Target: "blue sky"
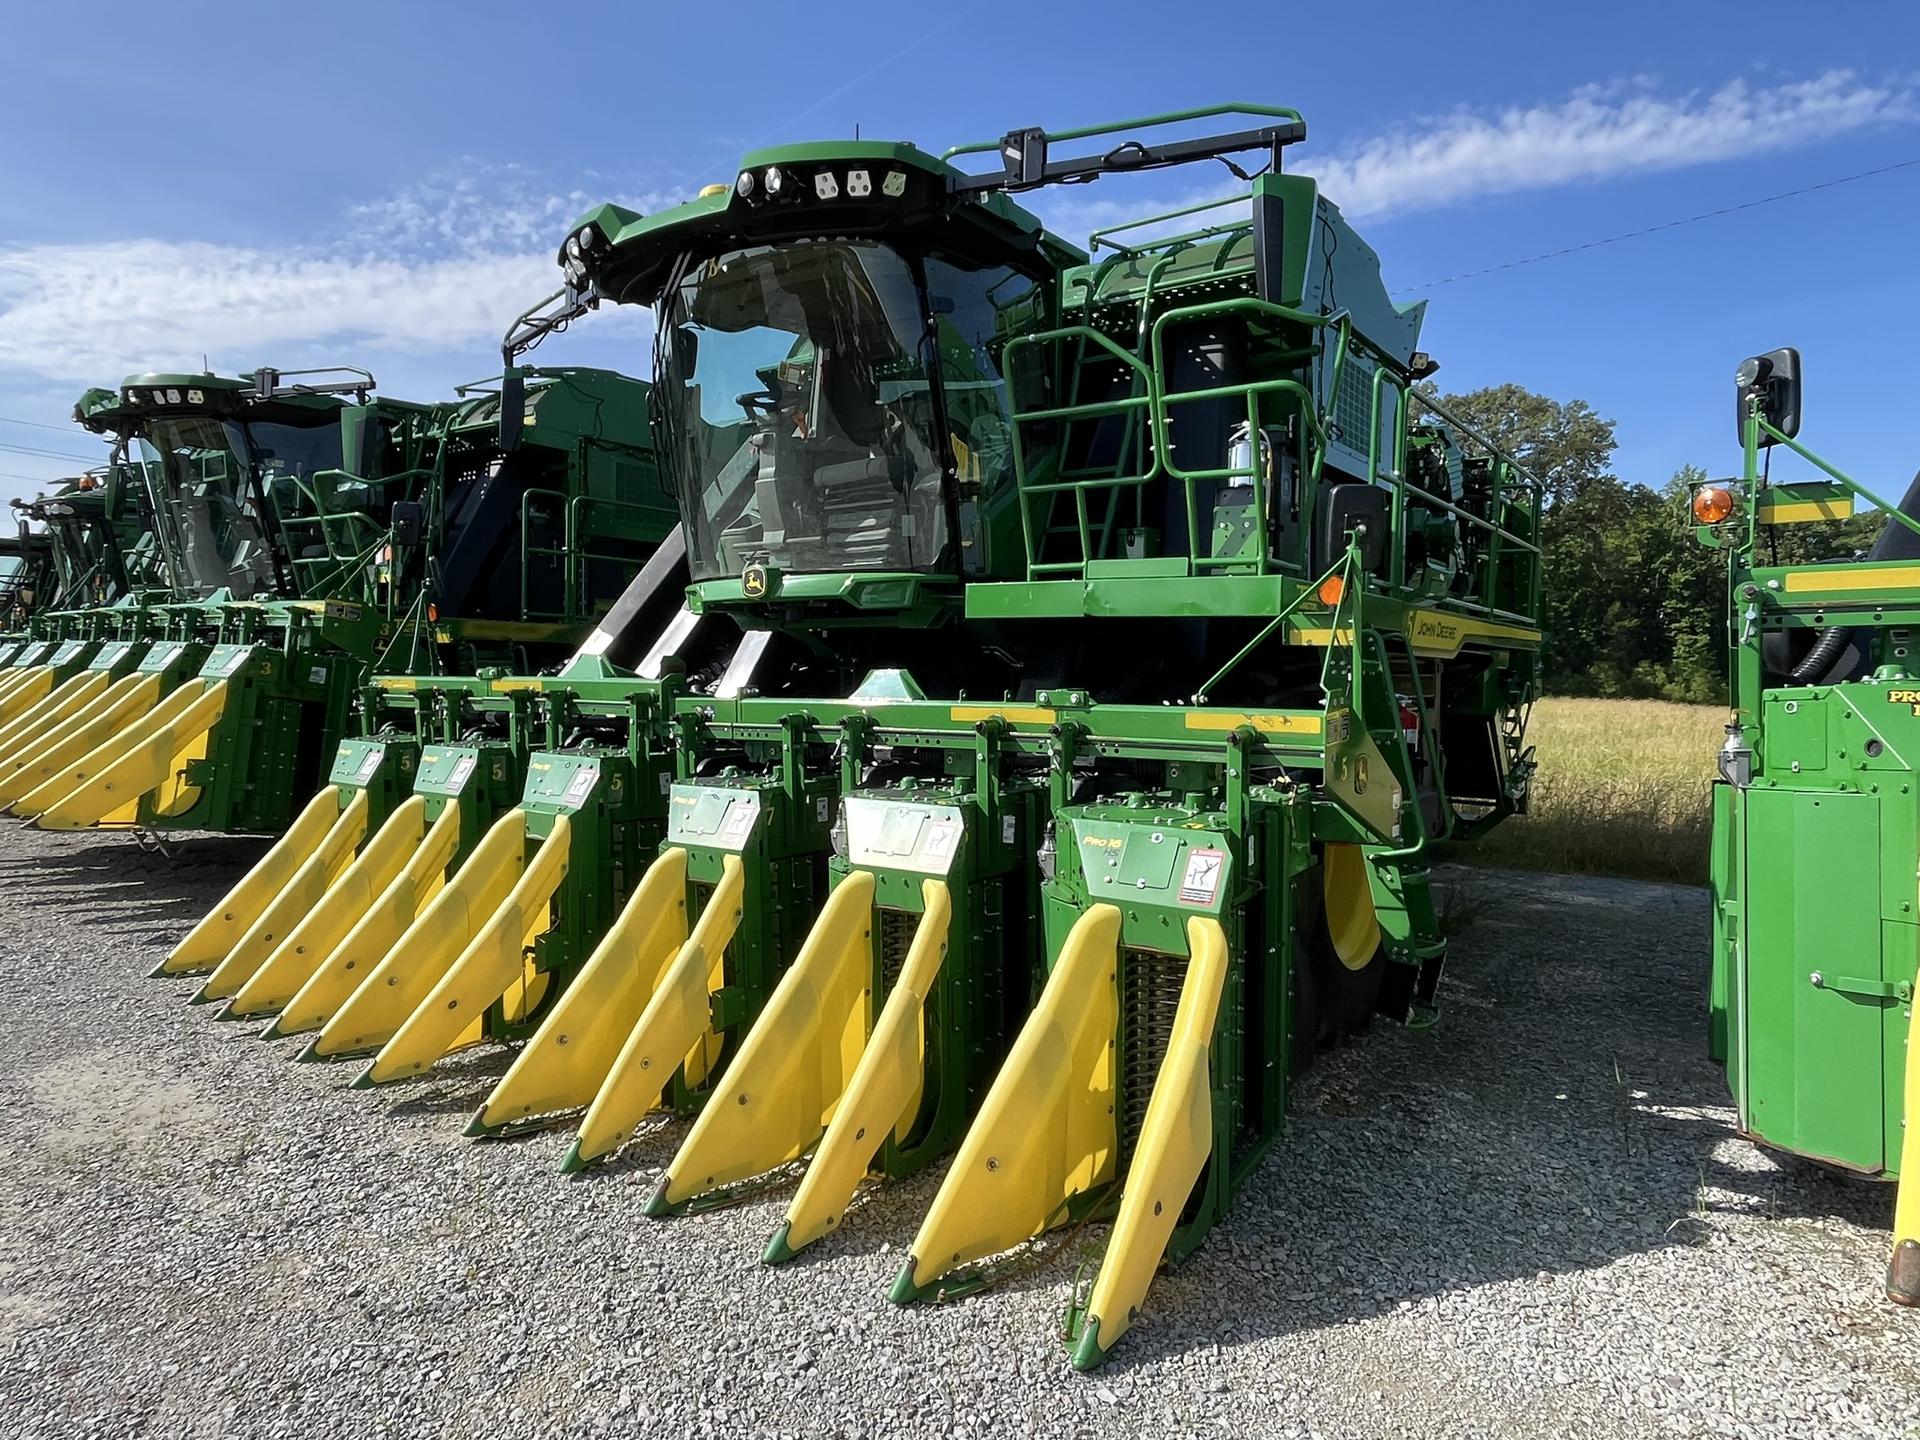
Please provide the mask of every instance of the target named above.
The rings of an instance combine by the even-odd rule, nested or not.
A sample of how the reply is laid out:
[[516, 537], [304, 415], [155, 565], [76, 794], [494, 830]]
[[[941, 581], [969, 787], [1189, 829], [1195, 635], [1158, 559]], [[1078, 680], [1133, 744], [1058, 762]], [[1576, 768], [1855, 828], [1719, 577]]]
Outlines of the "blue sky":
[[[1425, 283], [1920, 158], [1920, 10], [1874, 5], [1368, 6], [1183, 4], [1170, 31], [1166, 6], [891, 3], [574, 6], [394, 4], [372, 17], [325, 6], [102, 4], [14, 9], [0, 72], [13, 123], [0, 170], [0, 495], [26, 493], [97, 446], [64, 423], [79, 389], [144, 368], [362, 363], [392, 395], [426, 400], [490, 371], [507, 321], [553, 285], [552, 252], [572, 215], [603, 197], [653, 210], [731, 175], [744, 148], [862, 132], [939, 148], [1034, 123], [1055, 128], [1231, 99], [1294, 105], [1312, 131], [1288, 167], [1316, 174], [1380, 253], [1390, 286], [1432, 299], [1425, 341], [1451, 390], [1510, 380], [1561, 398], [1584, 398], [1620, 425], [1619, 473], [1655, 485], [1688, 462], [1722, 473], [1735, 465], [1730, 376], [1743, 355], [1792, 343], [1806, 356], [1806, 441], [1893, 492], [1920, 461], [1900, 396], [1920, 312], [1912, 236], [1920, 226], [1920, 166], [1599, 248], [1420, 290]], [[1191, 169], [1049, 193], [1035, 208], [1078, 240], [1091, 224], [1228, 189], [1224, 172]], [[543, 348], [541, 359], [646, 369], [644, 321], [603, 315]]]

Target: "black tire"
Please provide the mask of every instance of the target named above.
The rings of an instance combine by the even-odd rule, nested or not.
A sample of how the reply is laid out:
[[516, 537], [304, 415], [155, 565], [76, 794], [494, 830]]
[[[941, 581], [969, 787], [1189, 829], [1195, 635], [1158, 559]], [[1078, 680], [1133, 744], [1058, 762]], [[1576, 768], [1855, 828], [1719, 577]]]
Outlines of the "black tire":
[[1317, 1000], [1319, 1044], [1330, 1045], [1367, 1029], [1375, 1012], [1387, 966], [1384, 943], [1378, 944], [1366, 963], [1356, 970], [1343, 963], [1335, 947], [1325, 914], [1323, 865], [1317, 863], [1301, 877], [1308, 881], [1312, 909], [1306, 952]]

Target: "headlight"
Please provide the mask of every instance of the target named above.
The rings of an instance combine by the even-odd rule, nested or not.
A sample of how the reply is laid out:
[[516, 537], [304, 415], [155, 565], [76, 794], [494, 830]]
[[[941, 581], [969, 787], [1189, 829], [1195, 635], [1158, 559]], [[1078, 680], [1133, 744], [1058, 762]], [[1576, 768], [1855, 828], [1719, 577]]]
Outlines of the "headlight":
[[831, 172], [821, 171], [814, 176], [814, 186], [817, 198], [824, 201], [837, 198], [839, 190], [836, 178]]
[[847, 175], [846, 190], [849, 198], [864, 198], [870, 196], [872, 187], [870, 173], [864, 169], [850, 169]]
[[566, 247], [567, 253], [573, 260], [578, 261], [581, 257], [581, 244], [579, 235], [575, 235], [569, 238]]
[[742, 171], [738, 176], [734, 187], [736, 195], [743, 199], [751, 198], [756, 187], [756, 179], [751, 171]]
[[785, 178], [779, 168], [770, 166], [763, 172], [762, 183], [768, 196], [776, 198], [781, 194], [785, 183]]

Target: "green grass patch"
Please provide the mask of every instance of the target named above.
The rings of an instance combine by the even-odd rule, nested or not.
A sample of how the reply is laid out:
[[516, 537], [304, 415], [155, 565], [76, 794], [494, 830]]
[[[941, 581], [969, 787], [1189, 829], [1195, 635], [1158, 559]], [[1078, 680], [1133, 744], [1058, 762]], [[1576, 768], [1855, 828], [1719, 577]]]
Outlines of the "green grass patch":
[[1535, 705], [1527, 735], [1538, 757], [1530, 815], [1508, 821], [1477, 844], [1455, 847], [1454, 858], [1554, 872], [1602, 874], [1706, 884], [1710, 837], [1710, 792], [1716, 752], [1724, 740], [1725, 709], [1647, 700], [1549, 699]]

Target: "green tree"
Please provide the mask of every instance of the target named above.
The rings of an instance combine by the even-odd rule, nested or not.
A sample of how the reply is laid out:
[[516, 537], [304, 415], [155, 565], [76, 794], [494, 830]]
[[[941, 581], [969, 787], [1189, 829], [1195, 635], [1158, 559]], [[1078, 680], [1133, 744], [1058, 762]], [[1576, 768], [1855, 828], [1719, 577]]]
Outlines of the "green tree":
[[1548, 640], [1545, 683], [1552, 692], [1715, 701], [1724, 695], [1725, 645], [1724, 557], [1694, 540], [1686, 510], [1691, 485], [1703, 475], [1685, 467], [1660, 491], [1622, 480], [1611, 472], [1616, 426], [1581, 400], [1561, 401], [1507, 384], [1443, 398], [1441, 402], [1541, 478], [1547, 504], [1542, 519]]

